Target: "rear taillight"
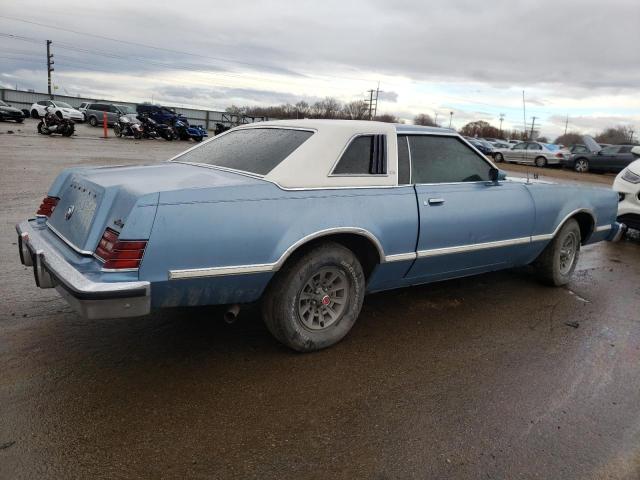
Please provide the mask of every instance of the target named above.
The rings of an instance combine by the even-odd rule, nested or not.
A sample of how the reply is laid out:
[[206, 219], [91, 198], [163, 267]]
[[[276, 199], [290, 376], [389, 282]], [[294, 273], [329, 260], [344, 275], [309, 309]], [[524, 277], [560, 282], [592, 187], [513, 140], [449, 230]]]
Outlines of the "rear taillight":
[[39, 208], [36, 213], [37, 216], [41, 216], [50, 217], [57, 204], [58, 204], [59, 198], [50, 196], [46, 196], [43, 200]]
[[558, 158], [564, 158], [564, 154], [559, 152], [560, 153], [556, 153], [555, 156]]
[[138, 268], [143, 257], [147, 241], [119, 241], [119, 233], [107, 227], [95, 251], [95, 255], [104, 262], [103, 269], [134, 269]]

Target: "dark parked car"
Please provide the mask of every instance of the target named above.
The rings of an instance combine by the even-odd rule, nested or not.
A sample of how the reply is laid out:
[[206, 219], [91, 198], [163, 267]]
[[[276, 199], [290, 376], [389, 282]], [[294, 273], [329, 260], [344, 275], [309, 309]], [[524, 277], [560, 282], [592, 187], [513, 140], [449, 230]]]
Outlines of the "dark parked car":
[[571, 168], [578, 172], [583, 173], [589, 171], [609, 172], [618, 173], [639, 157], [631, 152], [633, 145], [612, 145], [606, 147], [599, 151], [594, 153], [589, 152], [585, 153], [576, 153], [572, 155], [564, 161], [564, 166]]
[[137, 107], [137, 114], [146, 114], [156, 122], [162, 124], [173, 125], [176, 120], [181, 121], [188, 125], [188, 121], [186, 117], [177, 113], [171, 108], [159, 105], [147, 104], [139, 104]]
[[0, 121], [12, 120], [18, 123], [22, 123], [24, 119], [24, 115], [22, 111], [0, 100]]

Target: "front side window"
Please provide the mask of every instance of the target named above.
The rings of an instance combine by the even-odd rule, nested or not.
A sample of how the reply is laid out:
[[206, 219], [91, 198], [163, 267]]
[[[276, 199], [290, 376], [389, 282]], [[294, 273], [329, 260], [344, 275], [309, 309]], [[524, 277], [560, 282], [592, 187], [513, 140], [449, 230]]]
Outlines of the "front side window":
[[353, 139], [342, 155], [332, 173], [335, 175], [361, 175], [386, 174], [386, 137], [383, 135], [362, 135]]
[[542, 150], [542, 148], [539, 144], [535, 143], [530, 143], [527, 145], [527, 149], [530, 150]]
[[607, 147], [606, 147], [601, 150], [601, 154], [606, 155], [612, 155], [617, 153], [620, 147], [616, 146], [609, 146]]
[[491, 165], [469, 147], [459, 138], [450, 136], [420, 135], [409, 136], [412, 183], [450, 183], [484, 181], [488, 181]]
[[199, 163], [218, 166], [265, 176], [313, 135], [312, 131], [277, 128], [249, 128], [231, 131], [223, 135], [216, 137], [197, 148], [186, 152], [175, 159], [175, 161]]
[[517, 143], [513, 148], [513, 150], [524, 150], [526, 147], [526, 143]]
[[624, 146], [620, 148], [619, 153], [630, 153], [632, 147], [630, 146]]

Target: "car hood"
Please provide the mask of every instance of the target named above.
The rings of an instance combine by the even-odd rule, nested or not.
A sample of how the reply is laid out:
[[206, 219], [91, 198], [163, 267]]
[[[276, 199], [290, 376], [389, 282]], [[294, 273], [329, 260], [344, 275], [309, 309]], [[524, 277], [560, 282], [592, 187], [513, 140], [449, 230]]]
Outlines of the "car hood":
[[0, 111], [18, 113], [22, 113], [22, 111], [14, 107], [8, 106], [0, 106]]
[[603, 149], [602, 148], [591, 136], [587, 135], [586, 135], [582, 137], [584, 145], [593, 153], [596, 153]]
[[640, 159], [638, 160], [636, 160], [630, 164], [629, 164], [627, 168], [634, 173], [638, 175], [640, 175]]

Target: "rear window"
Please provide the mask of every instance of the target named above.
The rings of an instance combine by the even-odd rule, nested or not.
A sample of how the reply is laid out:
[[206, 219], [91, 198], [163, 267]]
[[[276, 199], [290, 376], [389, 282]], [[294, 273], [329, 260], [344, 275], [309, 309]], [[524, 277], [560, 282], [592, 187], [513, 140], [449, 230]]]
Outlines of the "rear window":
[[238, 170], [265, 176], [314, 134], [310, 131], [276, 128], [252, 128], [233, 131], [215, 138], [199, 147], [187, 152], [174, 160], [179, 161], [206, 164]]

